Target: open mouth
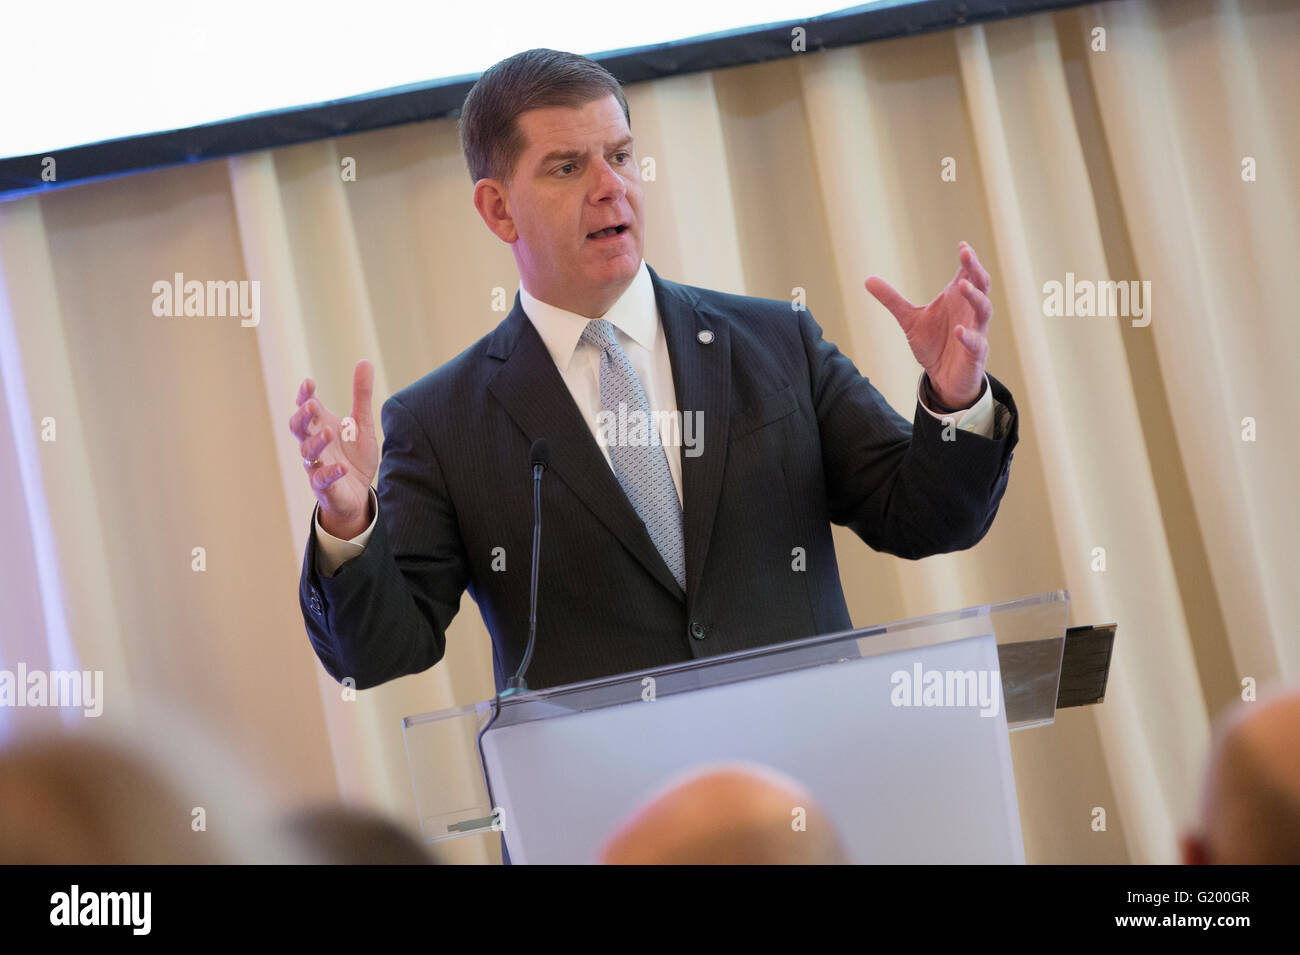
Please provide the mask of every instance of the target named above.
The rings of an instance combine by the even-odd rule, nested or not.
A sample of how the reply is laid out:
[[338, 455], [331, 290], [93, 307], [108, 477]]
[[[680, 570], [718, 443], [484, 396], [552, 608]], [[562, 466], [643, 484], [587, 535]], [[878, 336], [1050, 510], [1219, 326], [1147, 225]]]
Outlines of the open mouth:
[[622, 224], [617, 226], [611, 227], [592, 233], [587, 234], [589, 239], [602, 239], [611, 238], [620, 235], [627, 230], [628, 226]]

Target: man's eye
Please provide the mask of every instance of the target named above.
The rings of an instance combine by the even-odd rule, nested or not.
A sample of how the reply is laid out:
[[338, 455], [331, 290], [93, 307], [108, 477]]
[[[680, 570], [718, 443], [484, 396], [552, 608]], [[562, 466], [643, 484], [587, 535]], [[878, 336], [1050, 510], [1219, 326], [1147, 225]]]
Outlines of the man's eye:
[[630, 153], [626, 151], [622, 151], [617, 153], [615, 157], [620, 156], [626, 157], [630, 160]]
[[574, 166], [574, 164], [570, 162], [564, 164], [556, 170], [558, 171], [562, 171], [569, 168]]

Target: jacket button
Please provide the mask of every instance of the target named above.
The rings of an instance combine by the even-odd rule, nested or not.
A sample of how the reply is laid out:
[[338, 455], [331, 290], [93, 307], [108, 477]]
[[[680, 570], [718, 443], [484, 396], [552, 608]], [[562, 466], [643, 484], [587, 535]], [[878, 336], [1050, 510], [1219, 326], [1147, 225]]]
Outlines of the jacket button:
[[319, 595], [317, 591], [313, 589], [311, 593], [309, 603], [311, 611], [318, 616], [323, 616], [323, 606]]
[[692, 621], [690, 628], [690, 633], [693, 638], [701, 640], [704, 639], [706, 631], [704, 626], [699, 621]]

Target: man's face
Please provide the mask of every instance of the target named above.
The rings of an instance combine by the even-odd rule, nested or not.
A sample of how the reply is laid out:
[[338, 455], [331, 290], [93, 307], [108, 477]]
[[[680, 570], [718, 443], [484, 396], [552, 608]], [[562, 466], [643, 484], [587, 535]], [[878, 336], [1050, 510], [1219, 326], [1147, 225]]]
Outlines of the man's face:
[[[498, 226], [488, 221], [500, 237], [511, 243], [525, 288], [540, 300], [594, 318], [604, 313], [627, 287], [640, 267], [643, 243], [642, 190], [631, 134], [616, 98], [612, 94], [578, 108], [552, 107], [529, 110], [516, 119], [526, 144], [509, 184], [499, 186], [505, 202]], [[602, 231], [617, 226], [617, 233]]]

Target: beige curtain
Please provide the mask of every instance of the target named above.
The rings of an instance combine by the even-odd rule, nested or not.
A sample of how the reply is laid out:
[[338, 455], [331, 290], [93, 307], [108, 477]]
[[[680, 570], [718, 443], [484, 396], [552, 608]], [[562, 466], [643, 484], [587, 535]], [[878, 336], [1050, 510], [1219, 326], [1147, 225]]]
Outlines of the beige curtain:
[[[1300, 677], [1295, 578], [1300, 522], [1290, 491], [1300, 463], [1291, 416], [1300, 348], [1291, 279], [1300, 238], [1300, 117], [1300, 5], [1286, 1], [1113, 2], [628, 87], [637, 151], [656, 163], [647, 191], [647, 260], [668, 279], [786, 300], [802, 288], [815, 318], [896, 407], [910, 416], [918, 371], [892, 318], [861, 287], [866, 275], [880, 273], [913, 300], [929, 300], [953, 275], [959, 240], [970, 240], [993, 275], [992, 372], [1008, 384], [1022, 409], [1022, 436], [1007, 497], [988, 537], [972, 551], [910, 563], [874, 553], [837, 528], [843, 582], [858, 626], [1066, 587], [1074, 622], [1120, 623], [1107, 700], [1011, 738], [1029, 862], [1169, 862], [1192, 803], [1213, 717], [1252, 679], [1261, 684]], [[347, 700], [311, 654], [295, 593], [313, 503], [287, 423], [299, 380], [311, 374], [324, 401], [346, 414], [355, 360], [375, 362], [377, 403], [490, 332], [518, 286], [512, 257], [478, 220], [451, 118], [110, 180], [0, 204], [0, 511], [4, 532], [0, 598], [0, 666], [103, 669], [106, 725], [160, 732], [158, 710], [181, 712], [243, 753], [281, 808], [337, 797], [415, 823], [400, 717], [482, 699], [492, 692], [489, 636], [466, 595], [442, 665]], [[155, 318], [152, 285], [177, 273], [201, 280], [259, 280], [262, 320], [252, 329], [231, 318]], [[1044, 283], [1076, 279], [1150, 282], [1150, 319], [1046, 316]], [[498, 857], [490, 837], [443, 844], [447, 859], [485, 863]], [[19, 730], [68, 714], [0, 711], [0, 729]]]

